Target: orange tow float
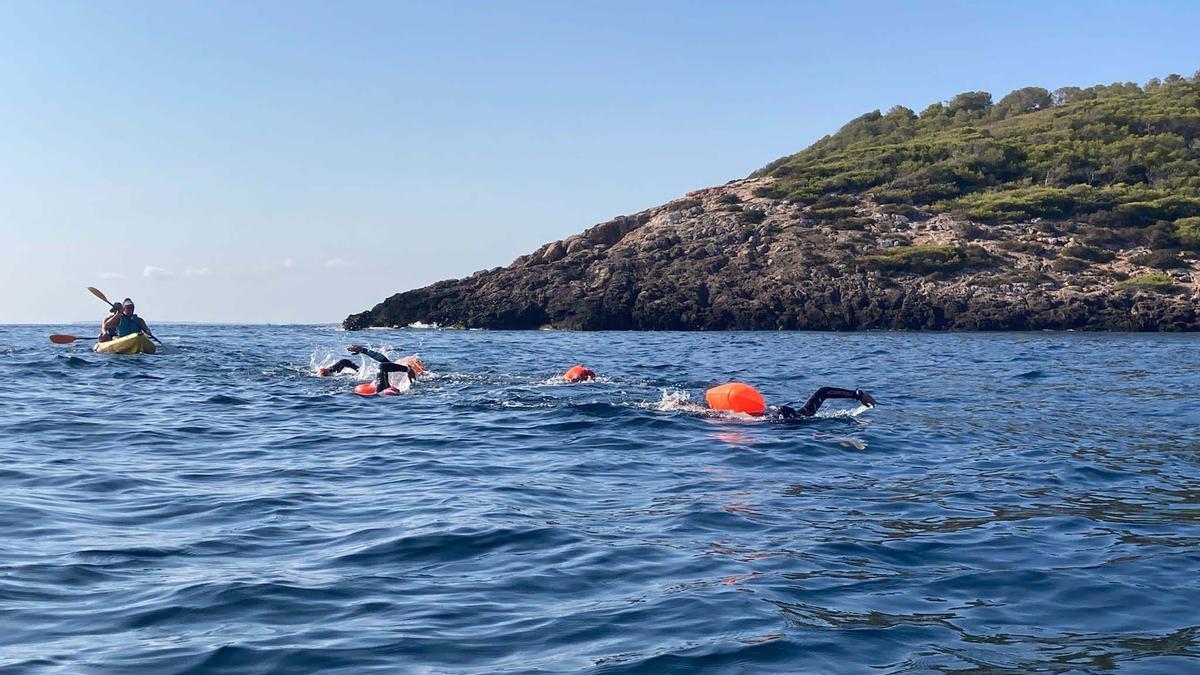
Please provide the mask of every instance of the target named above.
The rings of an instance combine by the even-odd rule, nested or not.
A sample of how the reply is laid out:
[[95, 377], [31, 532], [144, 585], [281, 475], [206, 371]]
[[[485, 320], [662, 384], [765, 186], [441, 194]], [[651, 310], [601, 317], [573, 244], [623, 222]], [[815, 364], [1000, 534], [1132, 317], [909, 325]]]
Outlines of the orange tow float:
[[706, 391], [705, 397], [710, 409], [735, 412], [755, 415], [760, 415], [766, 413], [766, 402], [762, 395], [752, 387], [746, 384], [733, 382], [714, 387]]
[[594, 371], [586, 368], [582, 365], [575, 365], [568, 369], [563, 375], [564, 379], [568, 382], [574, 383], [586, 381], [595, 379], [596, 375]]

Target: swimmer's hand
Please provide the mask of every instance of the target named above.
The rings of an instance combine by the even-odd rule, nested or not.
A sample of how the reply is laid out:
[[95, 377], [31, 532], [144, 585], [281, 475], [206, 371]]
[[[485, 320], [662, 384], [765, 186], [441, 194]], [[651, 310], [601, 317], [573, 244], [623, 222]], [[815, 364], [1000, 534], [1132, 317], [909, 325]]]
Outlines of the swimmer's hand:
[[867, 392], [860, 389], [855, 391], [855, 398], [863, 405], [870, 407], [874, 407], [876, 404], [876, 400]]
[[347, 351], [351, 354], [361, 354], [364, 350], [363, 346], [355, 345], [351, 345], [347, 347]]

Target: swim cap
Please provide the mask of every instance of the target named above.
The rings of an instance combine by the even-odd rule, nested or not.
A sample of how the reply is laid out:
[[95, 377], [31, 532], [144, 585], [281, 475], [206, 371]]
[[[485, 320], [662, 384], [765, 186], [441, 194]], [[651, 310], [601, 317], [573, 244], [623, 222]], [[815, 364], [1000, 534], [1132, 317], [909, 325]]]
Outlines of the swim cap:
[[415, 376], [419, 376], [427, 372], [427, 369], [419, 357], [415, 354], [401, 360], [401, 363], [409, 368]]

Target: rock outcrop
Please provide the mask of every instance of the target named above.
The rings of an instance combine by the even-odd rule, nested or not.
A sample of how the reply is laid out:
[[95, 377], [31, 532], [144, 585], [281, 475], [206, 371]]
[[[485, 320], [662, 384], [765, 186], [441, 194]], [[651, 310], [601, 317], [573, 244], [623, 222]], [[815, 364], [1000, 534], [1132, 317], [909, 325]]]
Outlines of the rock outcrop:
[[990, 225], [955, 216], [876, 204], [868, 194], [842, 196], [842, 208], [821, 210], [772, 196], [775, 177], [760, 176], [690, 193], [683, 198], [630, 216], [621, 216], [517, 259], [510, 265], [394, 295], [367, 311], [349, 316], [342, 325], [348, 329], [421, 323], [453, 327], [501, 329], [658, 330], [806, 329], [815, 330], [907, 329], [920, 330], [1042, 330], [1182, 331], [1200, 329], [1200, 261], [1186, 251], [1170, 270], [1146, 267], [1147, 248], [1096, 247], [1075, 237], [1069, 223], [1046, 220]]

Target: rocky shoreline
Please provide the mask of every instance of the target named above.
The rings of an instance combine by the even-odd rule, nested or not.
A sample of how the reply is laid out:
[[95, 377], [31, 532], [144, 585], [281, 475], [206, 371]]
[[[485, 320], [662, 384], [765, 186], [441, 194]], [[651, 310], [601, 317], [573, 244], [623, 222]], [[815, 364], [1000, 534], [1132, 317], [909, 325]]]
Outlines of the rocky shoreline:
[[662, 206], [601, 223], [577, 235], [545, 245], [503, 267], [393, 295], [370, 310], [347, 317], [342, 325], [349, 330], [420, 323], [460, 328], [606, 330], [1014, 330], [1200, 331], [1200, 261], [1187, 253], [1169, 269], [1151, 266], [1145, 247], [1095, 246], [1067, 223], [1043, 219], [993, 226], [962, 217], [874, 203], [868, 195], [840, 196], [832, 202], [807, 206], [772, 197], [774, 178], [763, 175], [697, 191]]

